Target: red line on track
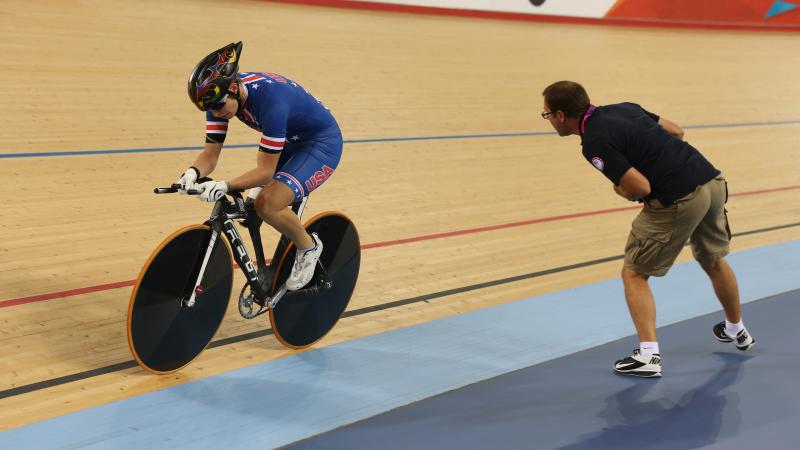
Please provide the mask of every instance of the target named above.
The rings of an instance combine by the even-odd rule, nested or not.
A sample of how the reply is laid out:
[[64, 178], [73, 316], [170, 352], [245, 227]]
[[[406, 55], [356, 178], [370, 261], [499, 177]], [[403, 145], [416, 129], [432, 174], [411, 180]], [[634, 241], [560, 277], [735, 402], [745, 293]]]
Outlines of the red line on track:
[[755, 195], [776, 192], [792, 190], [800, 189], [800, 185], [793, 185], [789, 186], [777, 188], [767, 189], [752, 191], [736, 193], [730, 194], [730, 197], [734, 197]]
[[2, 301], [0, 301], [0, 308], [8, 307], [17, 305], [38, 302], [58, 298], [78, 295], [95, 292], [119, 288], [130, 286], [134, 286], [135, 280], [127, 280], [129, 281], [124, 281], [105, 284], [51, 293], [37, 295]]
[[[634, 210], [639, 209], [639, 205], [606, 209], [553, 216], [503, 224], [418, 236], [408, 238], [365, 244], [361, 246], [363, 250], [444, 238], [478, 233], [542, 223]], [[125, 287], [134, 286], [135, 280], [123, 281], [51, 293], [0, 301], [0, 308], [42, 301]], [[793, 185], [783, 187], [736, 193], [730, 194], [730, 197], [735, 197], [756, 195], [800, 189], [800, 185]]]
[[395, 240], [362, 245], [361, 249], [377, 248], [414, 242], [464, 235], [528, 225], [569, 219], [625, 211], [639, 209], [641, 206], [630, 206], [600, 210], [561, 215], [510, 223], [482, 227], [427, 235]]

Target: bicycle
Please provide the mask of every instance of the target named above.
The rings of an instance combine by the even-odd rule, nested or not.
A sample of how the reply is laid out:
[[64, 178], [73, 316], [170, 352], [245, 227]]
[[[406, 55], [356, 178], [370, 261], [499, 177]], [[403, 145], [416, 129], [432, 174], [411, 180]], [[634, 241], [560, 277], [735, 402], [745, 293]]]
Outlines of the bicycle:
[[[233, 259], [245, 275], [246, 281], [239, 295], [239, 314], [249, 320], [268, 312], [274, 335], [280, 343], [292, 349], [306, 348], [323, 338], [336, 324], [348, 305], [356, 284], [360, 265], [360, 243], [357, 231], [351, 220], [341, 213], [332, 211], [320, 213], [304, 225], [309, 233], [316, 232], [325, 245], [311, 281], [304, 288], [288, 292], [285, 282], [291, 272], [296, 250], [288, 238], [281, 235], [272, 258], [267, 265], [259, 231], [263, 222], [256, 213], [253, 200], [261, 189], [257, 188], [244, 201], [240, 191], [230, 193], [215, 203], [210, 216], [203, 224], [190, 225], [177, 230], [158, 245], [142, 268], [132, 291], [127, 318], [128, 343], [134, 358], [141, 367], [156, 374], [167, 374], [177, 371], [191, 363], [208, 346], [221, 324], [229, 303], [233, 282]], [[249, 230], [257, 261], [252, 261], [234, 222], [238, 222]], [[307, 196], [290, 206], [299, 219], [308, 200]], [[174, 184], [167, 188], [154, 188], [156, 194], [176, 193], [180, 185]], [[188, 194], [198, 195], [199, 191], [189, 190]]]

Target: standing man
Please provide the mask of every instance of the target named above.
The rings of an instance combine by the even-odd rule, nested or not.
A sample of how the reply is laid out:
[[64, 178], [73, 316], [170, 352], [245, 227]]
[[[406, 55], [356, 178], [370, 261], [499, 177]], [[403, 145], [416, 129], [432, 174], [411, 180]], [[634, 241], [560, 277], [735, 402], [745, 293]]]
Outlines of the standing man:
[[580, 84], [569, 81], [558, 81], [543, 90], [544, 104], [543, 118], [549, 121], [560, 136], [581, 135], [584, 157], [614, 184], [614, 191], [626, 200], [643, 202], [644, 207], [634, 221], [626, 246], [622, 276], [627, 304], [640, 340], [640, 347], [630, 356], [615, 362], [614, 369], [618, 373], [646, 377], [660, 377], [662, 370], [660, 353], [656, 337], [655, 305], [648, 281], [649, 276], [664, 276], [673, 264], [686, 241], [690, 241], [694, 257], [709, 277], [715, 292], [725, 312], [725, 320], [715, 325], [712, 330], [716, 340], [734, 343], [739, 350], [748, 350], [755, 342], [741, 321], [738, 285], [734, 272], [723, 257], [729, 253], [730, 232], [726, 215], [727, 185], [720, 173], [697, 149], [682, 140], [684, 132], [679, 126], [632, 103], [624, 103], [602, 106], [591, 105], [588, 95]]

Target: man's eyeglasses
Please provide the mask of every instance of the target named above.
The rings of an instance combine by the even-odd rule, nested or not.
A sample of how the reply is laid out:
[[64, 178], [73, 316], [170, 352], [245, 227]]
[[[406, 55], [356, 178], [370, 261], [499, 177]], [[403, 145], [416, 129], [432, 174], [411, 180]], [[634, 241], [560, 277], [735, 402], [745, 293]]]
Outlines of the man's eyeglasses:
[[547, 120], [550, 116], [555, 115], [556, 112], [554, 111], [543, 111], [541, 114], [542, 118]]

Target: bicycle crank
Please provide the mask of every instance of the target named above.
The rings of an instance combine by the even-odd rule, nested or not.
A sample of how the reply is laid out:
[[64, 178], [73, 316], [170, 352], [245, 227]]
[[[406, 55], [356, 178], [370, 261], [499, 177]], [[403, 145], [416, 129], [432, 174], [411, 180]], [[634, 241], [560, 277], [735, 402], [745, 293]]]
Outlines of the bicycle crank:
[[[248, 281], [243, 287], [240, 293], [238, 305], [239, 311], [241, 316], [246, 319], [252, 319], [268, 311], [269, 308], [255, 302], [255, 295], [251, 288], [247, 294], [246, 293], [251, 284]], [[256, 305], [260, 308], [254, 312], [254, 305]]]

